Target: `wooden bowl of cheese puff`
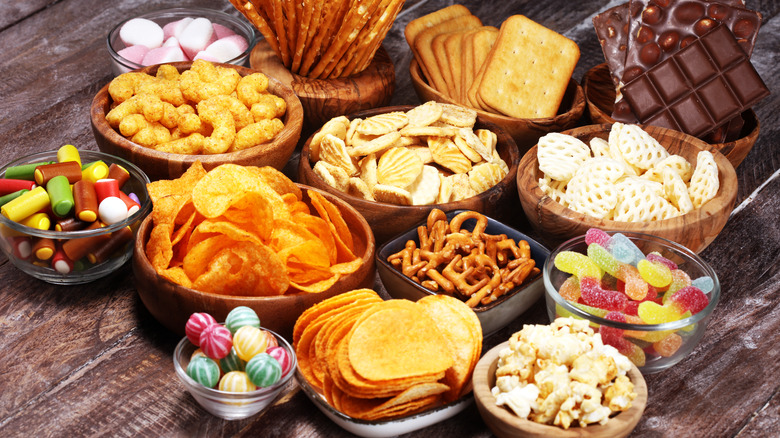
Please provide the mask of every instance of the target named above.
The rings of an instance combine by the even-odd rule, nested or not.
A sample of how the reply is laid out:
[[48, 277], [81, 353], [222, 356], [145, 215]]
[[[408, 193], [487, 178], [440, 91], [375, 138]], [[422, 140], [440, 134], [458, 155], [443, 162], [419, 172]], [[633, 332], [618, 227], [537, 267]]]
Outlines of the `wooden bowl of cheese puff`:
[[289, 160], [301, 135], [304, 111], [299, 100], [292, 90], [273, 78], [251, 69], [236, 65], [211, 63], [203, 60], [150, 66], [118, 76], [102, 88], [93, 99], [90, 111], [92, 130], [99, 148], [103, 151], [129, 160], [147, 173], [151, 180], [175, 178], [182, 174], [197, 160], [208, 170], [225, 163], [282, 168]]
[[461, 209], [477, 211], [500, 220], [510, 219], [516, 194], [515, 182], [520, 154], [514, 141], [503, 129], [477, 116], [475, 111], [459, 106], [430, 102], [417, 106], [397, 106], [374, 109], [332, 119], [307, 140], [302, 150], [298, 173], [299, 181], [335, 195], [345, 200], [367, 219], [379, 245], [425, 219], [433, 208], [446, 212]]
[[519, 165], [523, 172], [518, 172], [517, 185], [522, 207], [531, 224], [547, 244], [555, 246], [571, 238], [584, 234], [590, 228], [618, 231], [640, 232], [672, 240], [698, 253], [708, 246], [725, 226], [736, 200], [738, 182], [734, 167], [716, 148], [699, 139], [676, 131], [658, 127], [615, 123], [585, 126], [541, 137], [539, 143], [525, 154]]

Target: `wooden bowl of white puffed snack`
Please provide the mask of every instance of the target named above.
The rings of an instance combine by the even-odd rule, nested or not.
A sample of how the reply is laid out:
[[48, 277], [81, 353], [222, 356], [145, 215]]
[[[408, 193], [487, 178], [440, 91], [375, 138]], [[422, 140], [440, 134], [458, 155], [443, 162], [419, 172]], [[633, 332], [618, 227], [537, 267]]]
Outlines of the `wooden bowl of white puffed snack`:
[[518, 192], [522, 207], [531, 224], [546, 243], [553, 247], [592, 228], [615, 231], [630, 231], [654, 235], [674, 241], [698, 253], [708, 246], [724, 227], [734, 206], [737, 193], [737, 178], [733, 165], [714, 147], [695, 137], [665, 128], [617, 123], [585, 126], [544, 136], [520, 160], [517, 182]]

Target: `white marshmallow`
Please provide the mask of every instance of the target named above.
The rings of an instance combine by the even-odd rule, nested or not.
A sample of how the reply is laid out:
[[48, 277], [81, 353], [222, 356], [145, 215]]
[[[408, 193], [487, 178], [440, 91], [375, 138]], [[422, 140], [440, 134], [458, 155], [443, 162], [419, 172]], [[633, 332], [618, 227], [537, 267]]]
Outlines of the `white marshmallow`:
[[162, 47], [150, 50], [144, 57], [142, 64], [147, 65], [159, 64], [184, 61], [188, 60], [179, 46], [170, 46], [168, 47]]
[[178, 38], [183, 51], [187, 57], [192, 58], [199, 52], [203, 50], [216, 40], [216, 36], [212, 24], [208, 19], [199, 17], [195, 19], [185, 27]]
[[141, 18], [135, 18], [126, 22], [120, 29], [120, 38], [126, 46], [139, 45], [143, 45], [151, 49], [156, 48], [161, 46], [164, 40], [162, 27], [150, 20]]
[[163, 44], [162, 47], [179, 47], [180, 49], [180, 45], [178, 39], [174, 36], [170, 36], [172, 37], [167, 38]]
[[242, 37], [238, 35], [233, 35], [218, 40], [209, 45], [204, 51], [219, 60], [219, 62], [227, 62], [241, 55], [248, 47], [247, 41]]
[[186, 17], [179, 20], [172, 22], [168, 23], [163, 26], [164, 38], [166, 40], [172, 37], [180, 38], [181, 33], [194, 19], [191, 17]]

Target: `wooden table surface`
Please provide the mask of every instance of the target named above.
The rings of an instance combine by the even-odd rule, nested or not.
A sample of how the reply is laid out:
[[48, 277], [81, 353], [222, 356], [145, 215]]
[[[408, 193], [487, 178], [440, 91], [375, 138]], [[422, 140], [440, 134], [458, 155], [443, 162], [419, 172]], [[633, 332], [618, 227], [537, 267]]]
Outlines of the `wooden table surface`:
[[[129, 263], [115, 274], [85, 286], [54, 286], [26, 276], [3, 257], [0, 261], [0, 350], [5, 363], [0, 368], [0, 436], [236, 436], [338, 436], [349, 435], [320, 413], [294, 383], [263, 415], [235, 422], [222, 421], [201, 409], [175, 376], [171, 359], [178, 337], [165, 330], [147, 313], [136, 292]], [[737, 170], [739, 181], [737, 204], [724, 230], [701, 255], [715, 268], [722, 285], [722, 297], [700, 345], [687, 358], [664, 373], [647, 376], [649, 403], [633, 436], [661, 436], [754, 437], [776, 435], [780, 421], [780, 349], [775, 337], [780, 330], [780, 227], [780, 177], [780, 74], [780, 2], [747, 0], [748, 6], [763, 13], [763, 25], [751, 60], [773, 93], [754, 108], [762, 125], [757, 144]], [[84, 149], [97, 149], [89, 124], [89, 104], [98, 90], [112, 79], [105, 35], [121, 20], [156, 9], [195, 5], [235, 12], [227, 0], [115, 0], [13, 0], [0, 2], [0, 163], [70, 143]], [[495, 1], [463, 1], [485, 24], [496, 25], [512, 14], [523, 14], [575, 40], [583, 53], [573, 76], [579, 81], [586, 70], [604, 61], [590, 17], [622, 1], [517, 0]], [[452, 3], [444, 0], [408, 1], [384, 43], [396, 64], [397, 88], [391, 104], [419, 104], [409, 81], [408, 66], [411, 56], [402, 31], [410, 20]], [[430, 437], [491, 436], [473, 404], [461, 415], [410, 435]], [[509, 326], [484, 341], [487, 348], [499, 344], [525, 323], [548, 323], [541, 301]]]

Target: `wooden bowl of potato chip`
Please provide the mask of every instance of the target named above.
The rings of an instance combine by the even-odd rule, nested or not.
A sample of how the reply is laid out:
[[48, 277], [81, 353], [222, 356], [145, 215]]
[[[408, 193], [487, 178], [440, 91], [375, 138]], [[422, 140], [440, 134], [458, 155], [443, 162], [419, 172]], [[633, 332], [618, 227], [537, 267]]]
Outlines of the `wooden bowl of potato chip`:
[[[583, 76], [582, 83], [588, 110], [591, 120], [594, 124], [613, 123], [616, 121], [611, 117], [616, 94], [607, 63], [602, 63], [588, 70]], [[711, 146], [722, 153], [731, 163], [735, 168], [739, 166], [753, 147], [758, 137], [760, 130], [760, 123], [754, 110], [750, 109], [742, 113], [744, 123], [738, 139], [723, 143], [712, 143]]]
[[[654, 138], [672, 155], [679, 155], [695, 167], [697, 163], [697, 156], [700, 151], [711, 151], [718, 172], [719, 188], [714, 197], [688, 213], [667, 219], [638, 222], [630, 222], [601, 219], [575, 211], [556, 201], [541, 189], [539, 183], [544, 174], [539, 168], [537, 153], [538, 144], [529, 150], [520, 161], [519, 168], [525, 170], [518, 173], [517, 184], [521, 205], [529, 221], [545, 243], [554, 247], [567, 240], [584, 234], [590, 228], [599, 228], [604, 230], [641, 232], [674, 241], [697, 253], [707, 247], [717, 236], [728, 220], [736, 199], [738, 182], [733, 165], [714, 147], [694, 137], [673, 130], [651, 126], [643, 126], [644, 130]], [[580, 127], [561, 133], [570, 135], [588, 144], [593, 137], [608, 139], [612, 124], [601, 124]]]
[[[112, 99], [108, 92], [109, 83], [103, 87], [93, 99], [90, 110], [91, 124], [93, 133], [100, 150], [129, 160], [145, 171], [152, 181], [160, 179], [175, 178], [181, 175], [196, 161], [200, 161], [207, 170], [224, 163], [259, 166], [270, 166], [280, 169], [284, 167], [290, 158], [300, 137], [303, 121], [303, 111], [300, 101], [291, 89], [272, 77], [268, 77], [268, 92], [284, 99], [287, 109], [281, 120], [285, 126], [269, 141], [239, 151], [213, 154], [188, 154], [164, 152], [140, 145], [123, 136], [106, 121], [106, 115], [113, 105]], [[216, 64], [216, 65], [237, 70], [242, 77], [258, 72], [245, 67], [229, 64]], [[157, 72], [159, 65], [155, 65], [136, 70], [154, 76]], [[188, 69], [192, 66], [192, 62], [171, 63], [180, 72]]]
[[[503, 129], [477, 115], [475, 129], [488, 129], [496, 135], [496, 143], [495, 150], [508, 166], [508, 172], [497, 184], [475, 196], [451, 202], [425, 205], [401, 205], [369, 200], [340, 190], [330, 185], [313, 171], [314, 163], [310, 161], [310, 146], [315, 134], [308, 139], [302, 150], [298, 171], [298, 180], [302, 183], [307, 184], [332, 194], [346, 201], [365, 217], [374, 233], [379, 245], [393, 237], [404, 232], [419, 222], [424, 221], [432, 209], [437, 208], [445, 212], [459, 209], [476, 211], [500, 220], [510, 220], [513, 210], [513, 201], [516, 191], [515, 180], [518, 168], [519, 154], [515, 141]], [[415, 106], [393, 106], [364, 111], [347, 116], [350, 119], [362, 119], [381, 114], [410, 110]]]
[[347, 203], [335, 196], [308, 186], [296, 184], [302, 193], [302, 200], [315, 213], [315, 207], [308, 191], [316, 192], [336, 207], [352, 237], [352, 247], [355, 257], [360, 260], [360, 265], [350, 273], [341, 275], [337, 280], [322, 291], [303, 292], [291, 286], [284, 294], [271, 296], [249, 296], [226, 292], [222, 293], [206, 292], [183, 286], [160, 276], [147, 255], [147, 249], [154, 226], [153, 218], [150, 214], [141, 225], [136, 236], [133, 258], [133, 266], [136, 287], [142, 301], [154, 318], [171, 331], [183, 335], [186, 321], [193, 312], [207, 312], [220, 321], [224, 320], [230, 310], [238, 306], [251, 307], [259, 316], [263, 326], [292, 341], [292, 330], [296, 320], [305, 309], [325, 299], [353, 289], [373, 287], [375, 280], [375, 241], [369, 225], [361, 215]]
[[[505, 130], [516, 142], [521, 154], [525, 153], [529, 148], [533, 146], [540, 137], [549, 132], [561, 131], [573, 128], [577, 125], [585, 110], [585, 99], [582, 87], [572, 78], [565, 93], [556, 117], [532, 119], [522, 119], [485, 111], [481, 109], [476, 109], [480, 119], [496, 124]], [[410, 63], [410, 74], [414, 88], [420, 100], [424, 102], [431, 100], [448, 103], [458, 103], [454, 99], [430, 86], [425, 79], [417, 61], [412, 59]]]

